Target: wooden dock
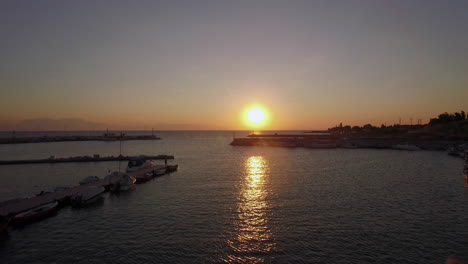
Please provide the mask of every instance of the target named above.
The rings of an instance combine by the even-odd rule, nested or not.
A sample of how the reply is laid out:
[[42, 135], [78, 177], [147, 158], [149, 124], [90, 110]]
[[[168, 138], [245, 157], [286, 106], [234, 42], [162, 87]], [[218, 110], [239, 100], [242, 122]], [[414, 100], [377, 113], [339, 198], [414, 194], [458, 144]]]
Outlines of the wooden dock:
[[[12, 216], [17, 214], [37, 207], [54, 201], [63, 201], [72, 196], [78, 193], [87, 187], [92, 186], [101, 186], [105, 187], [113, 185], [117, 183], [121, 179], [121, 175], [114, 175], [111, 179], [107, 180], [102, 179], [102, 180], [83, 185], [76, 186], [65, 190], [49, 193], [34, 197], [17, 200], [17, 199], [4, 202], [0, 204], [0, 215], [5, 216]], [[129, 175], [135, 177], [135, 176], [143, 174], [163, 168], [168, 166], [162, 165], [155, 165], [155, 166], [146, 168], [133, 172], [126, 173]]]
[[[126, 161], [132, 158], [135, 158], [135, 156], [108, 156], [102, 157], [98, 155], [92, 156], [82, 156], [63, 158], [57, 158], [53, 157], [45, 159], [21, 160], [0, 160], [0, 165], [28, 164], [47, 163], [66, 163], [75, 162], [73, 163], [80, 162], [93, 162], [116, 161]], [[174, 159], [174, 156], [166, 155], [159, 155], [155, 156], [140, 156], [147, 160], [165, 160], [165, 161]]]

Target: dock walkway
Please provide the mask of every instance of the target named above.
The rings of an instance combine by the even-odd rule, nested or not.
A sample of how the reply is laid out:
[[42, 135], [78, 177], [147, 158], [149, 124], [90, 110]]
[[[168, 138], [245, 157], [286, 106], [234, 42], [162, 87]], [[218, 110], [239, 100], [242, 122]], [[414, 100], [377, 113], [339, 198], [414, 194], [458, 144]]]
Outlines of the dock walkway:
[[[122, 175], [114, 175], [111, 179], [107, 180], [102, 179], [98, 181], [83, 185], [76, 186], [69, 189], [64, 190], [51, 193], [43, 194], [44, 195], [29, 198], [12, 200], [0, 203], [0, 215], [4, 216], [13, 215], [26, 211], [51, 202], [56, 201], [62, 201], [78, 193], [87, 187], [92, 186], [100, 186], [105, 187], [113, 185], [120, 181]], [[133, 172], [126, 173], [129, 175], [135, 177], [135, 176], [143, 174], [160, 169], [168, 166], [162, 165], [155, 165], [155, 166], [146, 168]]]

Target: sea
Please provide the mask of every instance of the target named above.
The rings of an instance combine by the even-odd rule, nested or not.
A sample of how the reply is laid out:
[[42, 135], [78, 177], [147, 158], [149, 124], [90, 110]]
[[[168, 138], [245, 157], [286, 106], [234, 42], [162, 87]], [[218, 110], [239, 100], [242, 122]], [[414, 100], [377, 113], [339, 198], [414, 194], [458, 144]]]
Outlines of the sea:
[[[104, 200], [91, 206], [77, 209], [65, 206], [53, 216], [30, 225], [11, 227], [0, 241], [0, 263], [297, 263], [444, 263], [448, 256], [467, 253], [468, 247], [468, 189], [463, 186], [463, 160], [449, 155], [442, 151], [410, 151], [363, 149], [320, 149], [230, 146], [233, 137], [247, 136], [248, 132], [212, 131], [162, 131], [156, 133], [162, 140], [130, 141], [118, 142], [66, 142], [0, 145], [0, 160], [80, 156], [97, 154], [106, 155], [156, 155], [161, 154], [174, 155], [175, 159], [168, 163], [180, 165], [178, 171], [136, 186], [135, 190], [118, 194], [106, 193]], [[87, 163], [37, 164], [0, 166], [0, 201], [21, 197], [26, 197], [57, 186], [74, 186], [83, 178], [92, 175], [103, 177], [110, 171], [125, 170], [126, 162], [93, 162]], [[30, 136], [76, 134], [90, 135], [97, 132], [17, 132], [15, 136]], [[147, 131], [136, 131], [132, 134], [152, 133]], [[3, 132], [2, 137], [12, 136], [10, 132]]]

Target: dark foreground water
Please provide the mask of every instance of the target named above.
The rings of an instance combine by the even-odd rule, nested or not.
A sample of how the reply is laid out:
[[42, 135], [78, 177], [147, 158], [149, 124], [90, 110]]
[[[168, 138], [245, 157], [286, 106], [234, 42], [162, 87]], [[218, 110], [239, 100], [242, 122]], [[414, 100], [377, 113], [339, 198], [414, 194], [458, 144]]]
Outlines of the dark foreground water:
[[[103, 202], [87, 208], [78, 209], [64, 208], [54, 217], [20, 228], [10, 228], [8, 237], [0, 242], [0, 263], [6, 263], [352, 263], [443, 263], [448, 256], [468, 249], [468, 190], [462, 186], [462, 160], [448, 156], [443, 152], [410, 152], [387, 150], [356, 150], [334, 149], [330, 150], [247, 147], [233, 147], [228, 145], [233, 134], [225, 132], [162, 132], [162, 141], [132, 141], [123, 143], [123, 154], [174, 154], [180, 171], [137, 186], [135, 191], [118, 195], [108, 194]], [[119, 164], [115, 162], [108, 163], [20, 165], [0, 167], [0, 200], [33, 194], [41, 190], [60, 185], [75, 185], [82, 178], [89, 175], [104, 176], [108, 169], [118, 169]], [[66, 143], [46, 143], [0, 146], [0, 159], [49, 157], [49, 155], [68, 156], [99, 154], [117, 155], [119, 148], [119, 142], [70, 142]]]

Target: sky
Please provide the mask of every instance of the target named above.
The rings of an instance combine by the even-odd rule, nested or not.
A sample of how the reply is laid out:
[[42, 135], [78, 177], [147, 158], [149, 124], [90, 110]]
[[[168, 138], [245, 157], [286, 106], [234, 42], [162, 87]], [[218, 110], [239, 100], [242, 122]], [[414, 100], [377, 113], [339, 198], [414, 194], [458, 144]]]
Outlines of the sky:
[[[53, 129], [47, 121], [68, 120], [67, 129], [92, 129], [100, 125], [114, 129], [249, 129], [244, 116], [245, 110], [256, 104], [266, 110], [268, 118], [261, 129], [325, 129], [340, 123], [354, 125], [379, 124], [409, 123], [421, 118], [423, 123], [443, 112], [468, 111], [468, 0], [439, 1], [425, 0], [345, 0], [261, 1], [257, 0], [169, 1], [102, 1], [46, 1], [0, 0], [0, 130], [35, 129]], [[80, 122], [80, 127], [69, 120]], [[25, 124], [36, 124], [31, 128]]]

